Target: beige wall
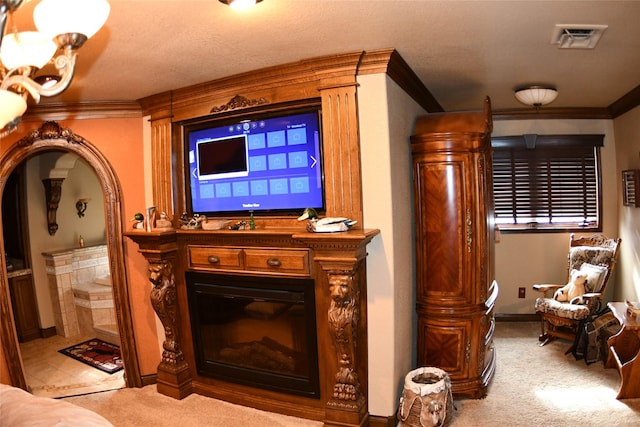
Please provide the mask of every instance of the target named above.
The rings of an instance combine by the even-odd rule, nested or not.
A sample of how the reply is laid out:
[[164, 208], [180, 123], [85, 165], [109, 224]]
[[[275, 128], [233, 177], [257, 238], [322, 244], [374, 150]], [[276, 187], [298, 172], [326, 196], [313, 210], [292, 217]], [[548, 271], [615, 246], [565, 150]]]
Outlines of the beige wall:
[[[496, 244], [496, 278], [500, 287], [500, 293], [496, 306], [496, 313], [507, 314], [517, 314], [534, 313], [533, 307], [537, 293], [532, 290], [531, 285], [535, 283], [565, 283], [567, 278], [566, 261], [569, 238], [569, 233], [548, 233], [514, 234], [501, 233], [500, 242]], [[603, 233], [608, 236], [617, 237], [619, 233], [617, 208], [618, 200], [616, 164], [616, 142], [612, 120], [508, 120], [494, 122], [493, 136], [517, 135], [530, 133], [537, 134], [605, 134], [604, 146], [601, 150], [602, 181]], [[523, 299], [518, 298], [518, 287], [525, 287], [527, 297]], [[614, 276], [614, 285], [610, 289], [617, 288]]]
[[414, 126], [415, 117], [426, 112], [384, 74], [358, 76], [358, 103], [360, 126], [364, 213], [365, 227], [380, 229], [380, 234], [368, 245], [367, 270], [369, 366], [369, 410], [372, 415], [389, 416], [395, 414], [404, 377], [415, 365], [415, 322], [413, 220], [413, 206], [411, 172], [411, 160], [409, 138]]
[[[69, 152], [62, 157], [60, 152], [45, 152], [30, 158], [26, 161], [29, 235], [33, 276], [40, 323], [40, 327], [44, 329], [55, 326], [52, 303], [44, 261], [41, 253], [78, 247], [79, 236], [82, 235], [86, 246], [105, 243], [105, 217], [102, 190], [95, 172], [82, 160]], [[61, 197], [57, 213], [58, 230], [53, 236], [48, 234], [47, 213], [44, 187], [41, 179], [57, 176], [63, 177]], [[75, 202], [80, 198], [90, 198], [84, 217], [78, 218]]]
[[640, 169], [640, 106], [614, 120], [614, 126], [616, 137], [616, 153], [617, 163], [616, 176], [618, 180], [617, 192], [618, 198], [618, 211], [619, 233], [623, 240], [621, 245], [617, 276], [617, 285], [614, 291], [614, 299], [619, 300], [628, 299], [634, 301], [640, 300], [640, 208], [624, 206], [622, 200], [621, 171], [629, 169]]

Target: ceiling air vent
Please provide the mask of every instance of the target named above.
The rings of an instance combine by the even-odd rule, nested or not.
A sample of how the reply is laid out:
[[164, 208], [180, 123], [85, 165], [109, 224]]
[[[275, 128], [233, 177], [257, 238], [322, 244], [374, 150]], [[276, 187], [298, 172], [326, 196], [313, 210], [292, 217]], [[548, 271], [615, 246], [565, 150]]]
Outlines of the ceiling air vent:
[[552, 44], [557, 44], [559, 48], [584, 49], [592, 49], [595, 47], [603, 33], [608, 27], [607, 25], [592, 25], [556, 24], [551, 41]]

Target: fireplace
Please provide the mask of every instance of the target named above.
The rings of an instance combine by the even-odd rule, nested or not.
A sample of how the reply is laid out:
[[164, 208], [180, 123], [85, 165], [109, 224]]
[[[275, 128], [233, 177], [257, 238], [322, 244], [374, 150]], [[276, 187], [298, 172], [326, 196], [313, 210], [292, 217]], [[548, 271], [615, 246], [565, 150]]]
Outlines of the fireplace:
[[186, 282], [197, 374], [227, 381], [280, 392], [315, 398], [320, 397], [314, 287], [314, 280], [309, 278], [269, 277], [192, 272], [186, 271]]
[[[151, 303], [163, 325], [165, 334], [162, 357], [158, 366], [157, 389], [160, 394], [180, 399], [194, 393], [263, 410], [324, 422], [328, 426], [358, 427], [368, 425], [367, 396], [367, 347], [366, 246], [379, 231], [375, 230], [352, 230], [342, 233], [308, 233], [302, 225], [297, 228], [285, 228], [229, 231], [177, 230], [130, 231], [124, 234], [135, 241], [148, 263]], [[284, 361], [273, 367], [273, 359]]]

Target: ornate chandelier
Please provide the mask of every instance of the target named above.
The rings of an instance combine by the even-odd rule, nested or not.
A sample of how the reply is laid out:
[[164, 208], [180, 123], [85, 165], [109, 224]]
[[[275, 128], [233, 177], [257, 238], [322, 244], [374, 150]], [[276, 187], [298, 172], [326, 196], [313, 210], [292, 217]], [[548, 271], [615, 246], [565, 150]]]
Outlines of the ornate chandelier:
[[[62, 93], [69, 85], [73, 77], [78, 49], [103, 26], [110, 12], [110, 6], [107, 0], [42, 0], [35, 6], [33, 14], [34, 22], [38, 31], [17, 32], [15, 27], [5, 35], [6, 22], [22, 5], [31, 0], [0, 0], [0, 60], [2, 64], [0, 71], [0, 138], [14, 130], [27, 108], [27, 98], [29, 94], [37, 104], [41, 96], [50, 97]], [[55, 65], [57, 76], [37, 76], [38, 72], [46, 65], [51, 63]]]

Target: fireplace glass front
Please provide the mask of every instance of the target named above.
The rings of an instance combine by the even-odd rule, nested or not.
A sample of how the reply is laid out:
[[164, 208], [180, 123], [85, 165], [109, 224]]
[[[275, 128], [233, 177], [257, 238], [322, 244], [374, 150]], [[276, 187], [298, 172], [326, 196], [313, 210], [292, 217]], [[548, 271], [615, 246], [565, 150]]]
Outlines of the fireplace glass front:
[[198, 374], [235, 383], [308, 397], [319, 398], [319, 388], [314, 289], [314, 281], [310, 279], [264, 277], [186, 272], [190, 316]]

